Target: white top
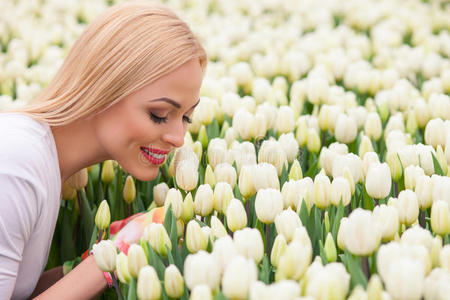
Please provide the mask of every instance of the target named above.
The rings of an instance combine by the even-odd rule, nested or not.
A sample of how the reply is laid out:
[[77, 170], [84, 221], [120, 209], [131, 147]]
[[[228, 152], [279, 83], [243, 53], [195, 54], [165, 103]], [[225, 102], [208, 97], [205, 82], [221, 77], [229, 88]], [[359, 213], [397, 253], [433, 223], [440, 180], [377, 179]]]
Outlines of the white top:
[[49, 126], [45, 123], [37, 121], [23, 114], [0, 113], [0, 299], [27, 299], [34, 290], [40, 276], [46, 265], [60, 206], [61, 192], [61, 180], [57, 152], [54, 138]]

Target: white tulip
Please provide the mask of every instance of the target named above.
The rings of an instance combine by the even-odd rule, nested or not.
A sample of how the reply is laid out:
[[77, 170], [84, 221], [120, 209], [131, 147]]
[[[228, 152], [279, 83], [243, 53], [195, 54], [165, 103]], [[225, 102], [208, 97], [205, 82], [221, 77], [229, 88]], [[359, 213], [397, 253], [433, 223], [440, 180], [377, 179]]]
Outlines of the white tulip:
[[261, 189], [256, 193], [255, 204], [255, 211], [257, 216], [260, 221], [266, 224], [270, 224], [274, 222], [275, 218], [283, 209], [283, 198], [279, 190], [273, 189]]
[[225, 269], [222, 279], [222, 290], [225, 296], [231, 299], [247, 299], [250, 290], [250, 286], [253, 282], [257, 280], [257, 269], [254, 261], [250, 259], [246, 259], [239, 255], [234, 257]]
[[391, 186], [392, 180], [391, 176], [390, 169], [387, 163], [383, 163], [381, 164], [371, 164], [367, 173], [365, 185], [368, 195], [376, 199], [382, 199], [386, 197], [390, 194], [391, 190]]
[[254, 259], [255, 263], [259, 263], [262, 260], [264, 252], [264, 246], [262, 238], [260, 233], [257, 229], [251, 228], [245, 228], [234, 233], [234, 243], [239, 254], [247, 258]]
[[187, 287], [192, 291], [194, 287], [202, 284], [205, 284], [212, 290], [219, 286], [220, 280], [220, 267], [218, 263], [214, 257], [210, 254], [205, 251], [201, 250], [195, 254], [189, 254], [186, 258], [184, 264], [184, 276]]

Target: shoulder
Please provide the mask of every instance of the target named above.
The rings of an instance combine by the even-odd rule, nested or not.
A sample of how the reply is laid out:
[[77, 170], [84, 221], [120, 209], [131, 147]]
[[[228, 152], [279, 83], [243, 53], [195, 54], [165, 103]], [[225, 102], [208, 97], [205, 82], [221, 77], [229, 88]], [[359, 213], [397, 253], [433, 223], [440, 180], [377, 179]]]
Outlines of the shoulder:
[[33, 183], [41, 176], [42, 171], [55, 159], [57, 160], [53, 137], [48, 125], [23, 114], [0, 114], [0, 173], [22, 178]]

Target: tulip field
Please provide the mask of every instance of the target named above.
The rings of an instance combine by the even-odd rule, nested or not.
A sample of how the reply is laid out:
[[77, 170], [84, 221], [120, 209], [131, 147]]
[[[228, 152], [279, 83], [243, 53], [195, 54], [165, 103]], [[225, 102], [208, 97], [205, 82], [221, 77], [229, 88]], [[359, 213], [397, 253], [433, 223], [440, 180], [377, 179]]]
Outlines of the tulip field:
[[[200, 102], [194, 111], [183, 146], [169, 154], [156, 179], [146, 182], [136, 180], [114, 161], [107, 161], [79, 171], [65, 183], [59, 216], [46, 269], [64, 264], [64, 273], [70, 272], [92, 249], [98, 267], [112, 274], [115, 288], [105, 290], [101, 299], [293, 299], [355, 299], [444, 300], [450, 297], [450, 5], [448, 1], [391, 0], [282, 0], [170, 0], [163, 2], [178, 13], [200, 39], [208, 54], [208, 64], [201, 90]], [[95, 0], [20, 0], [1, 0], [0, 5], [0, 110], [21, 106], [33, 99], [52, 78], [74, 41], [95, 16], [118, 1]]]

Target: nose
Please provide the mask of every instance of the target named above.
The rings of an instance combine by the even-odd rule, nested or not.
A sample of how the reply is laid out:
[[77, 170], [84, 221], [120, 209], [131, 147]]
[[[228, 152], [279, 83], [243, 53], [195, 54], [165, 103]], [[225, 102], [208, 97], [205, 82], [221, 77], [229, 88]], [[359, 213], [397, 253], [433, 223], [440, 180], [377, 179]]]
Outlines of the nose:
[[163, 133], [163, 141], [167, 143], [169, 143], [174, 147], [181, 147], [184, 143], [184, 136], [186, 132], [187, 129], [183, 122], [173, 122], [170, 127], [168, 127], [166, 132]]

